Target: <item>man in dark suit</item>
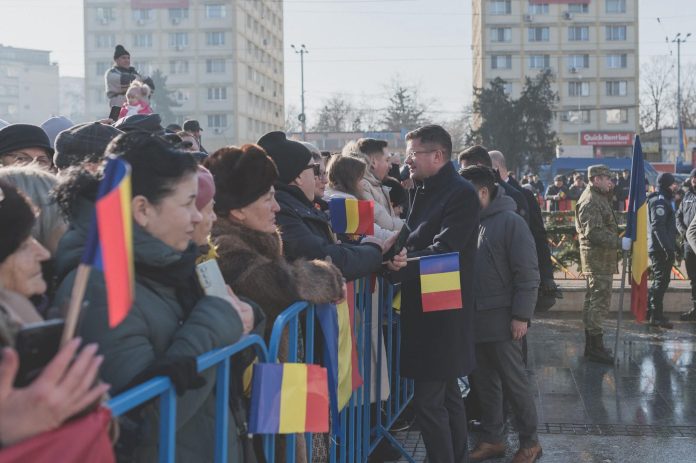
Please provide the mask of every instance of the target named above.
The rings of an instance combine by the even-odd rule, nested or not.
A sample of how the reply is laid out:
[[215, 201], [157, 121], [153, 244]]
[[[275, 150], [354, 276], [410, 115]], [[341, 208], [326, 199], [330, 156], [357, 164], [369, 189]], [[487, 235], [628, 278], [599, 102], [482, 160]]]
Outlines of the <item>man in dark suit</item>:
[[408, 156], [406, 162], [415, 185], [410, 194], [411, 207], [407, 221], [411, 231], [406, 243], [408, 257], [412, 258], [457, 252], [459, 256], [462, 307], [432, 312], [423, 312], [418, 260], [414, 259], [403, 269], [393, 275], [394, 279], [402, 282], [402, 330], [401, 375], [415, 380], [414, 405], [418, 426], [421, 431], [430, 463], [462, 463], [467, 461], [467, 424], [465, 408], [456, 379], [468, 375], [475, 367], [472, 323], [473, 303], [472, 277], [477, 246], [480, 206], [476, 191], [470, 183], [458, 175], [451, 160], [452, 144], [450, 135], [439, 125], [427, 125], [406, 134]]

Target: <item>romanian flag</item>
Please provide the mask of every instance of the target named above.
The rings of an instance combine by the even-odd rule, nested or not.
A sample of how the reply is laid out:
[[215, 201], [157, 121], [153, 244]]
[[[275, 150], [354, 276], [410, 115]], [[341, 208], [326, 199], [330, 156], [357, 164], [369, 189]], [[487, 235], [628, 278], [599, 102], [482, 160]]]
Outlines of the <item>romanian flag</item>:
[[632, 259], [630, 280], [631, 284], [631, 310], [639, 323], [646, 319], [647, 305], [648, 254], [647, 235], [648, 231], [647, 208], [645, 189], [645, 173], [643, 155], [639, 136], [636, 134], [634, 142], [630, 186], [627, 210], [627, 225], [625, 235], [633, 241], [632, 248]]
[[249, 432], [255, 434], [287, 434], [311, 432], [326, 433], [329, 429], [329, 407], [326, 369], [317, 365], [294, 363], [273, 364], [269, 363], [254, 364], [249, 422]]
[[104, 176], [100, 183], [96, 203], [96, 214], [90, 230], [82, 260], [83, 264], [88, 265], [103, 272], [106, 285], [109, 319], [109, 325], [113, 328], [126, 318], [134, 297], [134, 275], [131, 202], [131, 186], [130, 167], [128, 163], [118, 158], [109, 158], [104, 171]]
[[336, 233], [341, 233], [361, 235], [374, 235], [374, 203], [370, 200], [360, 200], [349, 198], [332, 198], [329, 203], [329, 209], [332, 229]]
[[420, 257], [420, 277], [422, 306], [423, 312], [430, 312], [462, 308], [461, 284], [459, 266], [459, 253], [451, 253]]
[[[324, 363], [328, 372], [328, 381], [332, 415], [335, 423], [339, 423], [338, 414], [347, 405], [353, 392], [361, 386], [363, 382], [359, 369], [356, 341], [354, 330], [355, 312], [355, 295], [354, 282], [347, 282], [347, 299], [337, 305], [331, 304], [317, 304], [316, 309], [316, 315], [319, 321], [324, 338]], [[336, 426], [333, 431], [338, 431]]]
[[685, 156], [687, 148], [688, 148], [688, 141], [687, 137], [686, 132], [683, 127], [681, 120], [679, 122], [679, 154]]

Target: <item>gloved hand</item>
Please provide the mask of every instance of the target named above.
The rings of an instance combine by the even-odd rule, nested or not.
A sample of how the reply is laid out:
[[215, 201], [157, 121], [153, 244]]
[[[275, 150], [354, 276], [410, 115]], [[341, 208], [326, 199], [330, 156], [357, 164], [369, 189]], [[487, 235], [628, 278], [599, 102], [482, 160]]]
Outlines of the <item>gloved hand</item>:
[[133, 387], [157, 376], [167, 376], [171, 381], [176, 389], [177, 395], [182, 396], [187, 390], [194, 389], [198, 389], [206, 385], [206, 380], [197, 372], [197, 362], [195, 357], [189, 356], [175, 356], [158, 360], [136, 376], [131, 382], [127, 388]]
[[626, 237], [623, 237], [621, 240], [621, 247], [623, 251], [629, 251], [631, 250], [632, 242], [633, 242], [630, 238]]

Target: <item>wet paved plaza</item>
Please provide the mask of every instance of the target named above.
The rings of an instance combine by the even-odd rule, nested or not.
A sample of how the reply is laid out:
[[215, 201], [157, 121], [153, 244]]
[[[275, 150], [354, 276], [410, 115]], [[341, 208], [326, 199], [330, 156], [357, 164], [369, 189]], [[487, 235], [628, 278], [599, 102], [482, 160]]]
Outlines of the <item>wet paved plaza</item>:
[[[630, 321], [624, 322], [619, 350], [619, 364], [616, 368], [586, 361], [583, 357], [584, 334], [581, 320], [574, 314], [575, 318], [562, 318], [550, 311], [547, 317], [535, 320], [529, 332], [528, 374], [534, 391], [539, 420], [539, 435], [544, 451], [543, 462], [696, 462], [696, 323], [676, 322], [673, 330], [656, 329]], [[424, 461], [425, 451], [417, 429], [397, 434], [418, 461]], [[615, 320], [605, 322], [605, 343], [614, 349]], [[517, 439], [513, 429], [509, 436], [508, 456], [504, 459], [488, 460], [494, 463], [508, 461], [517, 447]], [[469, 446], [474, 446], [476, 438], [474, 433]]]

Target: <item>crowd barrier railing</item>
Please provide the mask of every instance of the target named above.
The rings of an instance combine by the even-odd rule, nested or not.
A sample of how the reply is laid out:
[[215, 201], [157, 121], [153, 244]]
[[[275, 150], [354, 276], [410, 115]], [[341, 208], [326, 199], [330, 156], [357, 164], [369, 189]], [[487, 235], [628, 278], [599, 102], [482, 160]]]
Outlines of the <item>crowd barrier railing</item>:
[[[215, 433], [215, 463], [227, 463], [229, 444], [227, 440], [229, 425], [229, 398], [230, 360], [232, 356], [250, 347], [254, 348], [257, 356], [261, 362], [267, 361], [268, 355], [266, 345], [263, 339], [256, 335], [249, 335], [244, 337], [235, 344], [208, 352], [198, 357], [197, 362], [198, 372], [202, 372], [210, 368], [216, 367], [216, 401], [215, 414], [216, 418]], [[176, 435], [176, 392], [169, 378], [157, 377], [131, 389], [111, 399], [107, 404], [111, 411], [113, 416], [118, 417], [151, 400], [159, 397], [160, 422], [159, 427], [159, 463], [175, 463]]]
[[[339, 413], [339, 423], [331, 423], [336, 432], [320, 437], [328, 440], [330, 463], [365, 463], [383, 438], [388, 440], [390, 444], [401, 451], [406, 460], [415, 462], [391, 434], [390, 429], [413, 397], [413, 381], [401, 377], [399, 373], [399, 354], [401, 345], [400, 316], [392, 308], [395, 287], [380, 277], [375, 280], [361, 279], [354, 282], [355, 315], [353, 328], [356, 340], [359, 368], [364, 384], [354, 391], [347, 406]], [[248, 347], [254, 347], [260, 362], [278, 362], [284, 331], [287, 337], [287, 362], [314, 363], [316, 321], [315, 306], [306, 302], [296, 302], [278, 316], [274, 324], [268, 349], [262, 338], [255, 335], [246, 336], [233, 345], [203, 354], [197, 360], [198, 372], [216, 367], [216, 392], [215, 462], [227, 462], [228, 456], [230, 358]], [[159, 426], [159, 463], [174, 463], [176, 443], [176, 393], [168, 377], [158, 377], [125, 392], [110, 400], [108, 405], [114, 416], [119, 416], [159, 396], [160, 421]], [[296, 435], [285, 435], [285, 463], [296, 462]], [[268, 463], [275, 462], [275, 436], [265, 436], [264, 451]], [[312, 460], [312, 434], [305, 433], [308, 462]], [[385, 400], [382, 396], [382, 381], [389, 381], [389, 395]], [[386, 375], [382, 373], [383, 362], [387, 364]]]

